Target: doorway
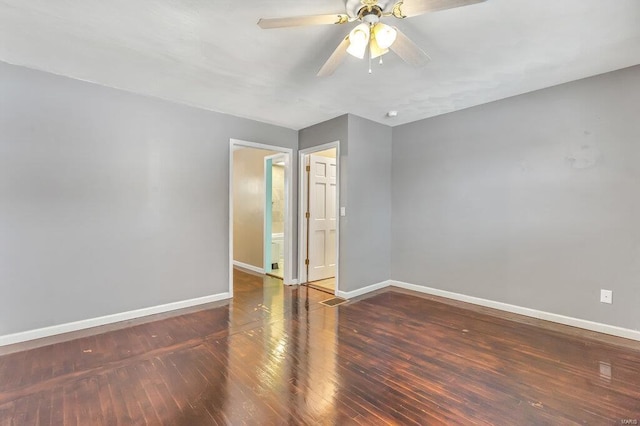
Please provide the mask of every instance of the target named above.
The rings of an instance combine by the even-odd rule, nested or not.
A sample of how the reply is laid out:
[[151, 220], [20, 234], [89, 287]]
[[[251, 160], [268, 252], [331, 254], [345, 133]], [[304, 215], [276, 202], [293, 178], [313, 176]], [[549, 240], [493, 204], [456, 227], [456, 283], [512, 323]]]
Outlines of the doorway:
[[284, 183], [286, 158], [284, 154], [277, 154], [264, 156], [264, 179], [265, 187], [264, 192], [265, 196], [264, 207], [264, 265], [265, 273], [279, 278], [284, 279], [284, 267], [285, 263], [284, 248], [285, 197], [285, 187]]
[[265, 246], [264, 242], [266, 222], [265, 193], [266, 188], [265, 181], [267, 173], [264, 168], [265, 158], [271, 156], [271, 164], [276, 157], [282, 172], [283, 183], [281, 236], [282, 240], [282, 276], [284, 284], [293, 284], [292, 271], [293, 242], [292, 223], [292, 213], [291, 168], [293, 149], [232, 139], [230, 143], [229, 178], [229, 292], [233, 297], [234, 285], [234, 267], [256, 274], [265, 275], [272, 263], [266, 263]]
[[300, 169], [299, 246], [299, 268], [300, 282], [333, 294], [337, 294], [339, 287], [338, 275], [339, 266], [339, 143], [335, 142], [304, 150], [299, 152]]

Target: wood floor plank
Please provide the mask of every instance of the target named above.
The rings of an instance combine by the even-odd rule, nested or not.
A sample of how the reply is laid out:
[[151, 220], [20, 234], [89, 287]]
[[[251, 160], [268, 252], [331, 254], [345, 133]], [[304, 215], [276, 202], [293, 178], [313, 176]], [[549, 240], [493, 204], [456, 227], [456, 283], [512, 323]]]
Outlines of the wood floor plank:
[[50, 388], [46, 389], [46, 391], [51, 393], [51, 413], [50, 424], [51, 426], [64, 424], [63, 397], [64, 390], [63, 386], [56, 386], [58, 387]]
[[37, 418], [35, 425], [43, 426], [48, 426], [51, 422], [52, 400], [53, 397], [52, 392], [46, 392], [46, 391], [37, 396], [38, 401]]
[[107, 380], [107, 374], [96, 376], [96, 384], [98, 392], [96, 404], [97, 402], [100, 406], [101, 420], [101, 424], [105, 425], [112, 426], [117, 424], [117, 418], [115, 412], [115, 408], [110, 391], [109, 384]]

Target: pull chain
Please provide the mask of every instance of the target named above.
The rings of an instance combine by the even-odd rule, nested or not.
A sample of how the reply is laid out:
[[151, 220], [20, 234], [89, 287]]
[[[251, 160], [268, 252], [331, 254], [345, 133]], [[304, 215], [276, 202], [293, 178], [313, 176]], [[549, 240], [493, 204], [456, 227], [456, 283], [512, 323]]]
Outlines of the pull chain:
[[[368, 47], [369, 59], [369, 74], [372, 74], [372, 57], [371, 44], [371, 40], [369, 40], [369, 42], [367, 46]], [[373, 35], [373, 24], [370, 24], [370, 36], [372, 39]]]

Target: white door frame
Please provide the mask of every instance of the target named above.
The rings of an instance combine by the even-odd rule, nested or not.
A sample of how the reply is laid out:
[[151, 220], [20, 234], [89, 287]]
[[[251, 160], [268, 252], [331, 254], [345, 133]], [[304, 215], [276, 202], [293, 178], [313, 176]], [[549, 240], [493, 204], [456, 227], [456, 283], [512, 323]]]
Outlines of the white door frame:
[[337, 210], [336, 215], [336, 261], [335, 284], [334, 294], [337, 295], [339, 290], [340, 251], [339, 253], [340, 230], [340, 142], [336, 141], [298, 151], [299, 175], [299, 188], [298, 229], [298, 271], [299, 278], [298, 282], [302, 284], [307, 282], [307, 277], [305, 261], [306, 255], [306, 220], [305, 216], [306, 208], [306, 198], [307, 194], [306, 187], [306, 174], [304, 157], [310, 154], [334, 148], [336, 149], [336, 206]]
[[[272, 167], [274, 163], [274, 160], [278, 160], [283, 159], [286, 167], [286, 161], [287, 156], [281, 152], [277, 154], [269, 155], [264, 157], [264, 171], [265, 193], [265, 199], [263, 203], [266, 208], [267, 178], [268, 171], [267, 166], [267, 161], [272, 159]], [[271, 260], [267, 258], [266, 253], [267, 243], [267, 239], [271, 242], [271, 237], [267, 238], [267, 217], [266, 212], [263, 216], [264, 221], [263, 225], [264, 261], [263, 259], [265, 274], [270, 269]], [[287, 258], [285, 253], [285, 262]], [[285, 173], [286, 175], [286, 168]], [[285, 214], [286, 217], [286, 211]], [[286, 270], [286, 264], [285, 267]]]
[[284, 250], [285, 259], [284, 272], [284, 284], [293, 284], [292, 274], [293, 254], [293, 237], [292, 233], [293, 213], [293, 209], [291, 185], [291, 167], [293, 150], [289, 148], [246, 141], [231, 138], [229, 148], [229, 215], [228, 219], [229, 237], [229, 295], [233, 297], [233, 235], [233, 154], [235, 149], [242, 148], [252, 148], [276, 152], [285, 154], [285, 221], [284, 229], [285, 231]]

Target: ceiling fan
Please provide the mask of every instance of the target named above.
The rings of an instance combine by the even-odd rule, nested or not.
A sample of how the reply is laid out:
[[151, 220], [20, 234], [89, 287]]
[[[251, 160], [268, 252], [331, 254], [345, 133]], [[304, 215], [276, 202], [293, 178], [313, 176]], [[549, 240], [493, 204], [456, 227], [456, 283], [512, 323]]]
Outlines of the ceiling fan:
[[400, 19], [416, 16], [430, 12], [465, 6], [486, 1], [487, 0], [345, 0], [346, 13], [279, 18], [260, 19], [257, 24], [263, 29], [270, 29], [288, 27], [333, 24], [344, 24], [358, 21], [361, 22], [349, 32], [319, 71], [317, 75], [321, 77], [332, 75], [348, 53], [362, 60], [368, 52], [369, 60], [379, 58], [382, 62], [382, 56], [391, 50], [407, 63], [414, 66], [422, 66], [430, 60], [429, 56], [397, 28], [381, 23], [382, 18], [393, 17]]

